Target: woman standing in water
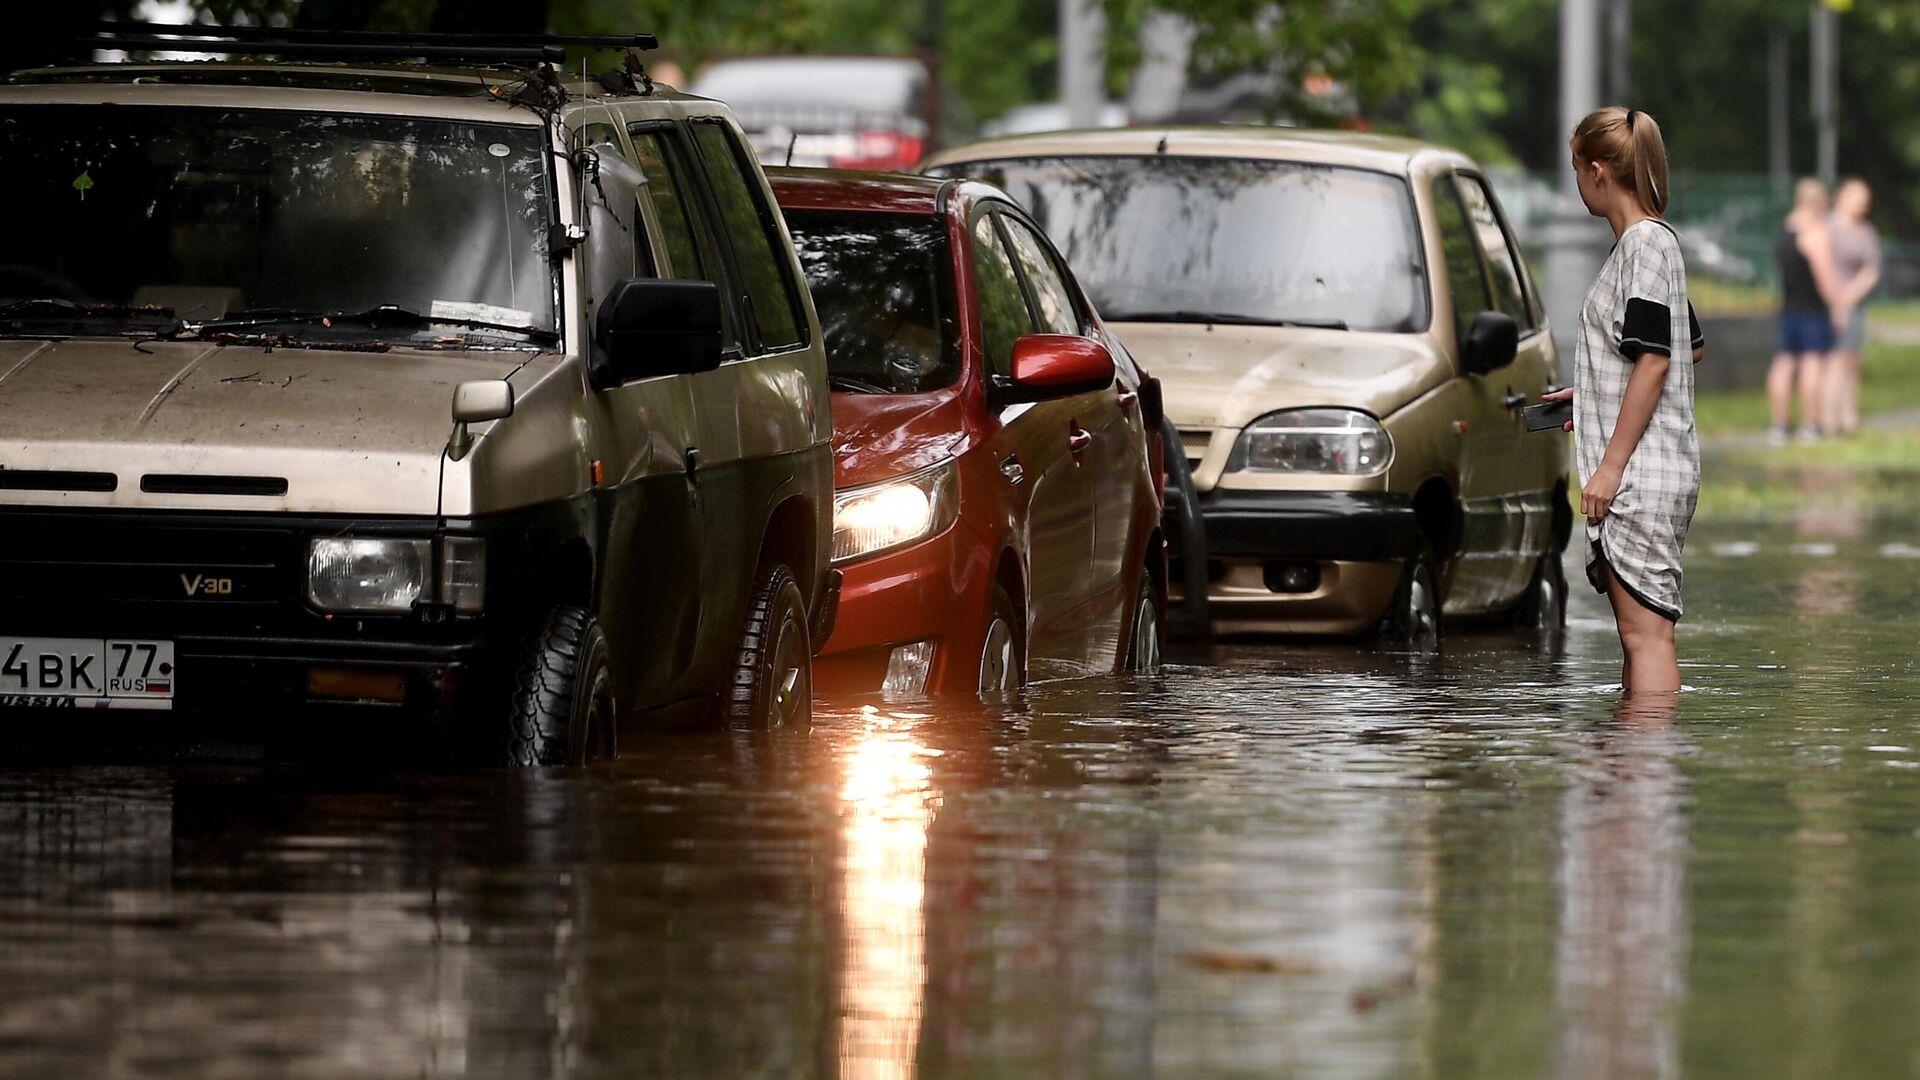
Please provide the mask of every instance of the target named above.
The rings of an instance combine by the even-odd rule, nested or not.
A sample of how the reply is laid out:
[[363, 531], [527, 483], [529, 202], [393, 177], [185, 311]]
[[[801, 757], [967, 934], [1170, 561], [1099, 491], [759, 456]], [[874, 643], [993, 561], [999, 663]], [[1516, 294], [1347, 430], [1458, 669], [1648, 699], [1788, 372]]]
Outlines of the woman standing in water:
[[1588, 115], [1574, 131], [1570, 146], [1580, 194], [1590, 213], [1608, 220], [1617, 242], [1583, 302], [1576, 348], [1576, 386], [1548, 398], [1575, 398], [1576, 451], [1589, 546], [1588, 577], [1611, 602], [1624, 652], [1623, 685], [1628, 692], [1672, 693], [1681, 687], [1673, 632], [1681, 612], [1682, 550], [1698, 496], [1700, 469], [1694, 418], [1694, 364], [1700, 343], [1687, 298], [1685, 271], [1677, 235], [1660, 217], [1669, 202], [1668, 163], [1659, 127], [1647, 113], [1610, 106]]

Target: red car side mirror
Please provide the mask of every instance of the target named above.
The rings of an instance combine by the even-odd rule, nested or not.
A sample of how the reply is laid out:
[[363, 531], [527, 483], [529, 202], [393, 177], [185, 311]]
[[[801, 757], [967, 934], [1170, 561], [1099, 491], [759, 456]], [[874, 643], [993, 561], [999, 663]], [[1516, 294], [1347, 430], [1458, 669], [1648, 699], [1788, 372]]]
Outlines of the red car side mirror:
[[1111, 385], [1115, 378], [1114, 362], [1110, 351], [1098, 341], [1075, 335], [1053, 334], [1031, 334], [1019, 338], [1012, 348], [1012, 378], [999, 380], [997, 396], [1006, 403], [1035, 402], [1076, 395], [1102, 389]]

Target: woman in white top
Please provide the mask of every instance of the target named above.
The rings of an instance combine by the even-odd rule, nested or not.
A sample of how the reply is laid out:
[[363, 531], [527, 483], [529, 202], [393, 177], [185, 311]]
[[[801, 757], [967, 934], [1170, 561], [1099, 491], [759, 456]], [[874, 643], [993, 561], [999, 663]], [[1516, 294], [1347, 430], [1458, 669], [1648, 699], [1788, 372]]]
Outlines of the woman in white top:
[[1871, 208], [1871, 190], [1864, 181], [1854, 177], [1844, 182], [1836, 193], [1833, 218], [1828, 229], [1834, 274], [1839, 279], [1835, 318], [1838, 337], [1826, 370], [1822, 427], [1829, 434], [1851, 434], [1858, 426], [1861, 361], [1868, 333], [1865, 303], [1880, 279], [1880, 246], [1878, 236], [1867, 218]]
[[1606, 219], [1618, 241], [1583, 302], [1576, 348], [1576, 387], [1550, 396], [1575, 399], [1576, 454], [1587, 526], [1589, 580], [1610, 600], [1624, 651], [1623, 686], [1632, 693], [1671, 693], [1681, 688], [1673, 629], [1681, 614], [1681, 552], [1698, 497], [1700, 470], [1694, 419], [1694, 345], [1681, 249], [1675, 231], [1661, 219], [1669, 197], [1667, 158], [1659, 128], [1647, 113], [1611, 106], [1588, 115], [1575, 130], [1570, 145], [1580, 193], [1590, 213]]

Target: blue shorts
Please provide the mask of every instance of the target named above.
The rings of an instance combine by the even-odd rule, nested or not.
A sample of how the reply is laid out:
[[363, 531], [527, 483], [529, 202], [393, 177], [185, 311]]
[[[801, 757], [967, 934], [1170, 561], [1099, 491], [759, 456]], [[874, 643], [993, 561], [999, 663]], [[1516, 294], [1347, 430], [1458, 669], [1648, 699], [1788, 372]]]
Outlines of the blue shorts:
[[1834, 347], [1835, 333], [1830, 320], [1825, 314], [1786, 311], [1781, 313], [1779, 322], [1780, 352], [1788, 354], [1827, 353]]

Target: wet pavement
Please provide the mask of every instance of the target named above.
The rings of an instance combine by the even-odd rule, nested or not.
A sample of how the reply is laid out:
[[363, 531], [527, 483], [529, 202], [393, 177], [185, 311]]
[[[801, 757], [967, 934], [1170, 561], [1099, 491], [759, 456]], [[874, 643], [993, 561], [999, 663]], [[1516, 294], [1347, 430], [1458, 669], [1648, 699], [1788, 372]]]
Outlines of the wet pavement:
[[0, 1075], [133, 1077], [1383, 1077], [1892, 1076], [1920, 1068], [1920, 686], [1913, 615], [1920, 565], [1920, 524], [1904, 498], [1821, 503], [1816, 514], [1703, 512], [1690, 546], [1683, 696], [1676, 717], [1618, 713], [1617, 648], [1597, 597], [1580, 588], [1561, 649], [1491, 633], [1457, 634], [1437, 662], [1377, 657], [1351, 647], [1236, 644], [1186, 658], [1156, 682], [1097, 680], [1039, 687], [1006, 710], [961, 703], [825, 711], [810, 734], [763, 740], [704, 733], [629, 740], [622, 761], [582, 772], [397, 775], [289, 765], [37, 766], [0, 773]]

